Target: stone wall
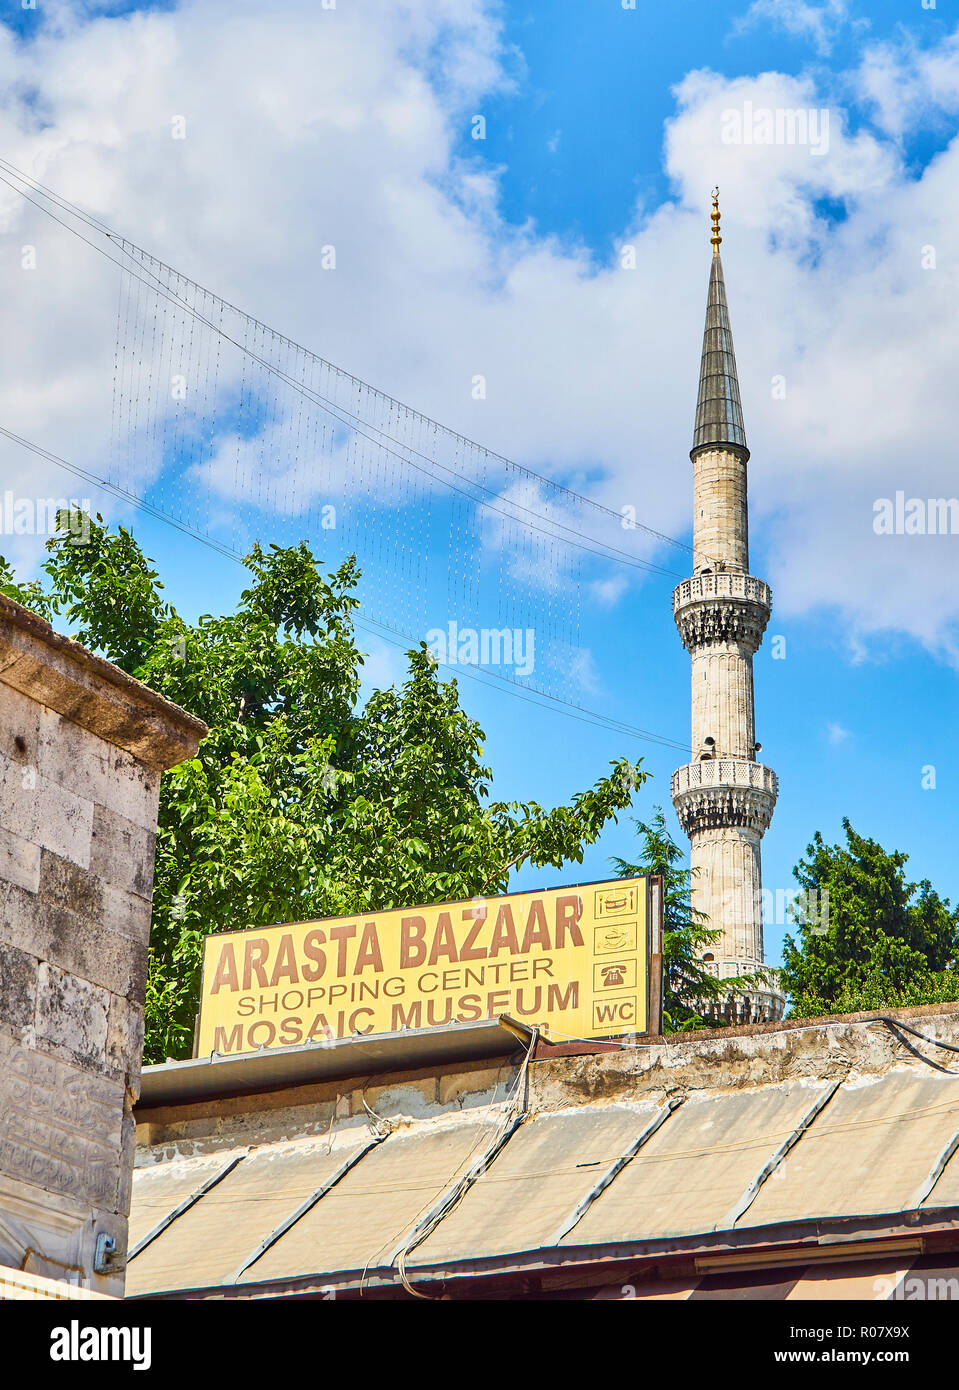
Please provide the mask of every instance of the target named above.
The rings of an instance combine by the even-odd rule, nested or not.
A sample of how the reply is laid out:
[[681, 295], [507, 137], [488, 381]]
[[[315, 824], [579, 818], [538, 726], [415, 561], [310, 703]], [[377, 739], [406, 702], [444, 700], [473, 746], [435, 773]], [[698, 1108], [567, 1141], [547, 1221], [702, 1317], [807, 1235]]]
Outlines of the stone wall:
[[740, 962], [746, 972], [763, 964], [762, 877], [759, 833], [746, 827], [729, 826], [694, 832], [691, 840], [691, 907], [710, 916], [710, 924], [722, 924], [724, 936], [706, 948], [717, 961]]
[[[936, 1047], [937, 1041], [959, 1047], [959, 1002], [864, 1013], [754, 1024], [689, 1035], [673, 1034], [664, 1043], [535, 1063], [530, 1070], [531, 1108], [551, 1109], [580, 1104], [685, 1097], [700, 1092], [736, 1091], [806, 1079], [848, 1080], [882, 1076], [895, 1068], [913, 1068], [918, 1075], [931, 1076], [937, 1066], [951, 1067], [955, 1056]], [[922, 1035], [926, 1042], [882, 1022], [883, 1017], [907, 1025]]]
[[110, 1293], [122, 1292], [134, 1125], [131, 1110], [139, 1091], [157, 811], [161, 771], [193, 754], [206, 726], [60, 634], [26, 610], [0, 597], [0, 1263]]

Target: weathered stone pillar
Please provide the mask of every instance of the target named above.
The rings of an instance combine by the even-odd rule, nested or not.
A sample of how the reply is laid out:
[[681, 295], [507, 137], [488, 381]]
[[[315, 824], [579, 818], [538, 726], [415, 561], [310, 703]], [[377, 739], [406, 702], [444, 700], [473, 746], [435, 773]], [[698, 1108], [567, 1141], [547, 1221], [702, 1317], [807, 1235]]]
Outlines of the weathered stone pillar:
[[194, 754], [207, 726], [0, 595], [0, 1263], [110, 1293], [122, 1293], [134, 1131], [131, 1109], [139, 1090], [160, 773]]

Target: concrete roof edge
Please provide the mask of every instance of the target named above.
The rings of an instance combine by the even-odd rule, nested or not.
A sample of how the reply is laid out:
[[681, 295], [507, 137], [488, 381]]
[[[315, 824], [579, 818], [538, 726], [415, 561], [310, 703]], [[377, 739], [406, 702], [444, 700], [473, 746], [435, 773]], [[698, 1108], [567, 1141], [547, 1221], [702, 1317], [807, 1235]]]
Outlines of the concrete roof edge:
[[959, 1000], [941, 1003], [907, 1006], [839, 1014], [831, 1014], [781, 1019], [777, 1021], [671, 1033], [656, 1041], [668, 1044], [720, 1041], [728, 1039], [766, 1035], [831, 1025], [846, 1025], [875, 1022], [887, 1017], [912, 1022], [944, 1016], [959, 1016]]

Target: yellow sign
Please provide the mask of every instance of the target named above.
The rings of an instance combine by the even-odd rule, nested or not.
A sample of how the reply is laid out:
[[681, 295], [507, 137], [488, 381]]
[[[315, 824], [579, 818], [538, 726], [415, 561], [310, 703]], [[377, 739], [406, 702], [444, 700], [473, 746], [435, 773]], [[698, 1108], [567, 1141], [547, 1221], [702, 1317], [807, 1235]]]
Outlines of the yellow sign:
[[593, 1038], [645, 1032], [649, 1029], [650, 919], [647, 878], [637, 878], [212, 935], [205, 940], [197, 1055], [228, 1054], [378, 1033], [479, 1021], [506, 1013], [556, 1038]]

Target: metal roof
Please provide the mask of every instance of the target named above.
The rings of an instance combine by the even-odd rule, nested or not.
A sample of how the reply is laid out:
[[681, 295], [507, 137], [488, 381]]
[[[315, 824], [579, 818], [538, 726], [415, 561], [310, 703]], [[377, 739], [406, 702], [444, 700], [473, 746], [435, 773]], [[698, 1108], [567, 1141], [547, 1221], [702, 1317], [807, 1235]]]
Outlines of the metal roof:
[[822, 1082], [811, 1085], [800, 1083], [690, 1099], [672, 1115], [570, 1233], [564, 1243], [611, 1243], [630, 1239], [641, 1240], [674, 1238], [723, 1229], [734, 1224], [731, 1215], [755, 1178], [803, 1120], [827, 1084]]
[[286, 1047], [263, 1048], [259, 1052], [234, 1055], [215, 1054], [205, 1057], [143, 1067], [138, 1109], [141, 1113], [148, 1108], [258, 1092], [389, 1070], [412, 1070], [429, 1065], [512, 1055], [530, 1044], [532, 1029], [504, 1015], [478, 1022], [339, 1039], [334, 1041]]
[[[789, 1157], [778, 1180], [765, 1184], [741, 1224], [760, 1225], [800, 1219], [808, 1211], [811, 1191], [815, 1191], [817, 1214], [823, 1217], [846, 1217], [916, 1209], [929, 1197], [943, 1157], [948, 1156], [959, 1132], [959, 1079], [930, 1074], [897, 1072], [840, 1087], [832, 1100]], [[954, 1189], [959, 1175], [958, 1163], [941, 1190]]]
[[409, 1120], [377, 1133], [353, 1116], [327, 1137], [267, 1142], [253, 1148], [148, 1163], [134, 1172], [133, 1239], [128, 1265], [128, 1293], [139, 1296], [197, 1290], [261, 1293], [396, 1282], [401, 1263], [413, 1281], [497, 1270], [572, 1265], [684, 1250], [723, 1254], [787, 1240], [801, 1246], [795, 1264], [808, 1263], [808, 1242], [833, 1242], [870, 1232], [905, 1232], [918, 1252], [919, 1235], [933, 1223], [959, 1224], [959, 1079], [903, 1066], [875, 1079], [801, 1080], [633, 1104], [592, 1102], [520, 1116], [503, 1103]]
[[480, 1175], [459, 1203], [415, 1252], [415, 1263], [437, 1263], [537, 1249], [554, 1243], [560, 1231], [605, 1175], [662, 1113], [662, 1107], [590, 1106], [533, 1117], [521, 1126], [492, 1165]]

